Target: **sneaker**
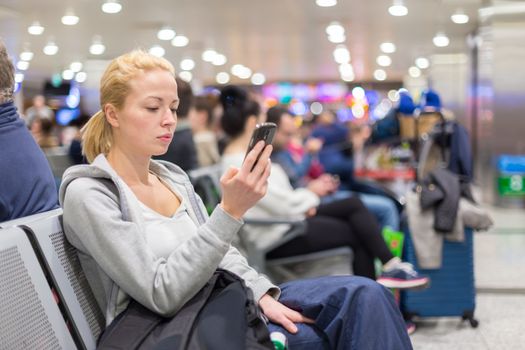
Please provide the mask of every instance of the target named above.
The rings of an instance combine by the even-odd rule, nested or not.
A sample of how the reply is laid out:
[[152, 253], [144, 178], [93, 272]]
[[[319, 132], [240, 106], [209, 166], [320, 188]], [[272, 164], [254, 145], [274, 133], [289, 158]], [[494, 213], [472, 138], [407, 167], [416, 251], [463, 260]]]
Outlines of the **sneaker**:
[[416, 327], [415, 323], [414, 323], [410, 321], [405, 321], [406, 328], [408, 335], [412, 335], [416, 331]]
[[399, 262], [395, 266], [388, 270], [384, 270], [380, 277], [377, 280], [377, 282], [388, 288], [409, 289], [419, 289], [426, 288], [429, 284], [429, 278], [421, 276], [414, 270], [413, 266], [409, 263], [403, 262]]

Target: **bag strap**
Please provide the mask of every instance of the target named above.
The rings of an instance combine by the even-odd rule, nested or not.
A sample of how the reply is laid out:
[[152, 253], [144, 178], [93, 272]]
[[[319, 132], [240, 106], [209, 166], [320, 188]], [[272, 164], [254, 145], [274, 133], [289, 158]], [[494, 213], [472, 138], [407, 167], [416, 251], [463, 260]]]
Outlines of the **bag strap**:
[[137, 349], [148, 335], [163, 321], [162, 317], [152, 312], [134, 300], [131, 300], [126, 310], [119, 315], [102, 334], [99, 340], [97, 349], [102, 350], [120, 350]]

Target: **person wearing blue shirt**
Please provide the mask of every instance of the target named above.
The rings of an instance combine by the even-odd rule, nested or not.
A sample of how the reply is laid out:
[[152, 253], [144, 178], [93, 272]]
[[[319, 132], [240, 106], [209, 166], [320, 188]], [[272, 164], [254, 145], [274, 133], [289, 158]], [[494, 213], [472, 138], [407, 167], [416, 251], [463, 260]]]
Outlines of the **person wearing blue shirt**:
[[58, 195], [56, 185], [49, 165], [44, 154], [32, 137], [24, 122], [19, 115], [13, 101], [14, 79], [14, 66], [9, 58], [4, 44], [0, 40], [0, 184], [0, 222], [7, 221], [58, 208]]
[[[291, 115], [285, 108], [276, 106], [271, 108], [267, 111], [267, 121], [275, 123], [278, 127], [276, 135], [273, 143], [274, 147], [274, 151], [272, 154], [272, 160], [281, 166], [284, 170], [289, 178], [291, 183], [294, 188], [305, 186], [308, 180], [307, 175], [315, 154], [317, 154], [323, 144], [318, 138], [311, 138], [306, 141], [304, 156], [300, 159], [295, 159], [286, 147], [286, 146], [295, 133], [296, 128]], [[384, 196], [360, 193], [359, 197], [368, 210], [372, 213], [383, 227], [389, 227], [394, 230], [399, 230], [399, 226], [400, 220], [398, 211], [394, 203], [389, 199]], [[347, 190], [340, 190], [330, 195], [321, 198], [322, 203], [327, 203], [332, 201], [351, 197], [355, 193]], [[332, 144], [338, 143], [337, 137], [327, 139]], [[341, 140], [344, 139], [341, 134], [338, 138]]]

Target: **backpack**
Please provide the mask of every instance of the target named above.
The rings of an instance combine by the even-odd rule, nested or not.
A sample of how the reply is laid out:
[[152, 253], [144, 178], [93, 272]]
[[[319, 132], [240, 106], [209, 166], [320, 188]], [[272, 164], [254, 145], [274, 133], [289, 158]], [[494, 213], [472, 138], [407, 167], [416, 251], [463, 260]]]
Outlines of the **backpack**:
[[132, 299], [127, 309], [116, 318], [100, 337], [97, 349], [114, 350], [123, 349], [130, 350], [134, 349], [139, 350], [153, 349], [157, 350], [172, 349], [191, 350], [236, 349], [241, 350], [250, 349], [255, 350], [274, 349], [267, 327], [260, 315], [259, 308], [254, 300], [251, 290], [247, 288], [242, 279], [229, 271], [218, 268], [206, 285], [171, 318], [162, 317], [146, 308]]

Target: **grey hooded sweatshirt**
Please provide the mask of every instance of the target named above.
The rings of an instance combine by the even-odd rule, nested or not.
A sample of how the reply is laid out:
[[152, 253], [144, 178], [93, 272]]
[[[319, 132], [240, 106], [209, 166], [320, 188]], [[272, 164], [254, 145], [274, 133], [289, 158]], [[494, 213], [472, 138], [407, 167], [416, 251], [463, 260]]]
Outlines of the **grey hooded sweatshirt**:
[[167, 317], [172, 316], [205, 285], [217, 267], [225, 268], [243, 278], [257, 301], [267, 292], [277, 299], [281, 291], [267, 279], [249, 266], [243, 256], [230, 244], [243, 223], [228, 215], [219, 205], [209, 218], [201, 200], [195, 193], [187, 175], [178, 167], [171, 163], [151, 160], [150, 170], [178, 190], [188, 205], [188, 213], [198, 227], [196, 234], [186, 237], [168, 258], [157, 257], [148, 246], [145, 237], [145, 227], [139, 202], [124, 190], [125, 183], [111, 167], [104, 155], [99, 155], [91, 165], [80, 165], [69, 168], [64, 174], [59, 196], [63, 211], [63, 223], [66, 236], [70, 243], [77, 248], [80, 261], [100, 307], [105, 313], [107, 325], [126, 308], [131, 297], [152, 311]]

